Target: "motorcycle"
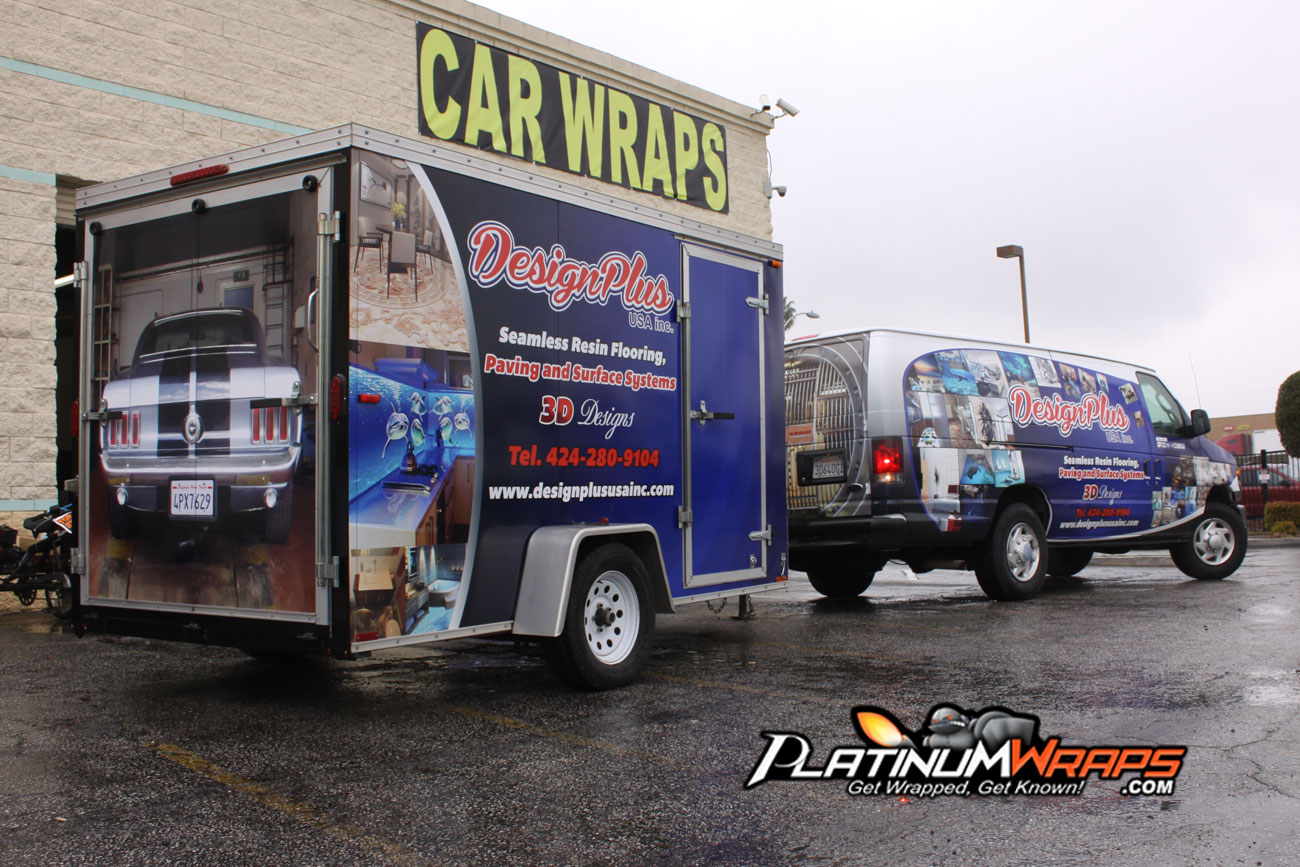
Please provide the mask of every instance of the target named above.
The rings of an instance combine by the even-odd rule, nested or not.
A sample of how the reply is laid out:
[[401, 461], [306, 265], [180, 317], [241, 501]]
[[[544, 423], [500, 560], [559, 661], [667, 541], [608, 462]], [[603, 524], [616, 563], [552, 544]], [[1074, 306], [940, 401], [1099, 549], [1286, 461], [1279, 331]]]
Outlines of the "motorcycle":
[[13, 592], [22, 606], [30, 606], [35, 600], [38, 592], [44, 591], [47, 606], [56, 616], [65, 619], [71, 616], [75, 600], [71, 575], [71, 551], [73, 544], [73, 506], [54, 506], [23, 520], [23, 528], [30, 532], [36, 540], [24, 550], [17, 545], [18, 530], [0, 524], [0, 591]]

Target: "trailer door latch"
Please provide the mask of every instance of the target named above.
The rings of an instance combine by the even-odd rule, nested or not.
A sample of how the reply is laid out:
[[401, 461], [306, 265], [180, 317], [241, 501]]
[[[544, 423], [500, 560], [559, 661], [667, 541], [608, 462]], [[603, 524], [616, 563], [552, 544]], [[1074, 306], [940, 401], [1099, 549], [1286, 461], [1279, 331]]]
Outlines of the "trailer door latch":
[[768, 544], [772, 544], [772, 532], [771, 527], [769, 524], [764, 530], [752, 532], [748, 534], [748, 538], [752, 541], [762, 541]]
[[318, 213], [318, 235], [323, 236], [330, 236], [336, 242], [341, 240], [341, 215], [339, 211], [334, 211], [332, 215], [325, 213]]
[[765, 313], [769, 312], [769, 302], [767, 298], [753, 297], [746, 297], [746, 304], [752, 307], [760, 309]]
[[677, 508], [677, 523], [679, 527], [685, 527], [693, 523], [693, 512], [683, 506]]
[[734, 412], [713, 412], [708, 410], [706, 404], [705, 400], [701, 399], [699, 403], [699, 410], [691, 410], [688, 416], [692, 419], [698, 420], [702, 423], [707, 420], [732, 420], [736, 417]]

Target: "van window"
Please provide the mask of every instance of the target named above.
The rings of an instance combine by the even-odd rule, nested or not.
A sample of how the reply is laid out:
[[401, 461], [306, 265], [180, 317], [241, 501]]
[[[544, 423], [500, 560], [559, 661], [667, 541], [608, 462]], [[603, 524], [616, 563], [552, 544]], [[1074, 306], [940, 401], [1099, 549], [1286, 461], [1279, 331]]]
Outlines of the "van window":
[[1189, 423], [1186, 415], [1181, 406], [1159, 379], [1153, 376], [1139, 372], [1137, 375], [1151, 423], [1153, 432], [1162, 435], [1177, 435], [1180, 428]]

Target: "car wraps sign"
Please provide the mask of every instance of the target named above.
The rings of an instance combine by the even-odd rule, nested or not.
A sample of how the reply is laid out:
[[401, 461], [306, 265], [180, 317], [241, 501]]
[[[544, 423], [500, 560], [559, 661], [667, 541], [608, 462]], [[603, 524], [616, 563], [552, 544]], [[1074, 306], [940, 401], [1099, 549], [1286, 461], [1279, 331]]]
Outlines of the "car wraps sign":
[[417, 23], [418, 125], [420, 134], [489, 150], [722, 213], [729, 209], [725, 130], [721, 125], [423, 23]]

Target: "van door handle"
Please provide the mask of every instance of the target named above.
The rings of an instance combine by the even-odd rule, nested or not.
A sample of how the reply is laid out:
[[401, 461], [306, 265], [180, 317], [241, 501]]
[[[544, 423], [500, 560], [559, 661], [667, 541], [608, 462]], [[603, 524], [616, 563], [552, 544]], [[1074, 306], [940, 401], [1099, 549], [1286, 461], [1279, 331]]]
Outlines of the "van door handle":
[[734, 420], [735, 416], [735, 412], [713, 412], [708, 410], [704, 400], [700, 400], [699, 405], [699, 410], [694, 410], [690, 411], [689, 415], [691, 419], [697, 419], [702, 423], [707, 420]]

